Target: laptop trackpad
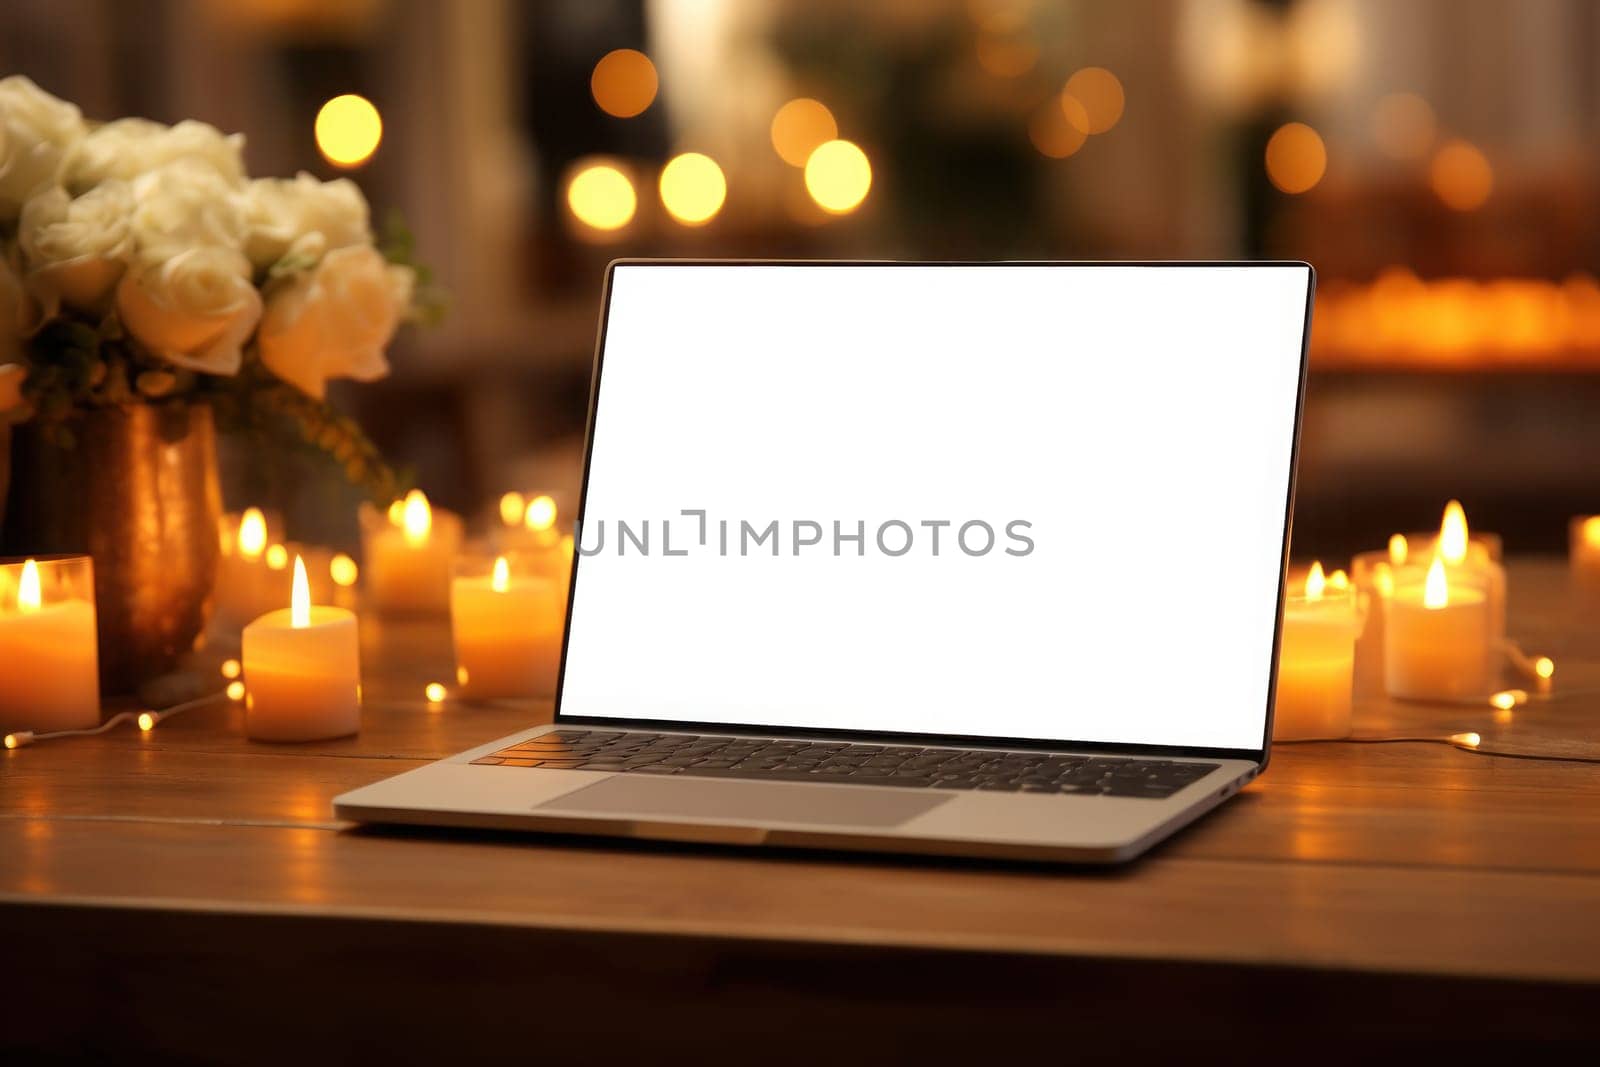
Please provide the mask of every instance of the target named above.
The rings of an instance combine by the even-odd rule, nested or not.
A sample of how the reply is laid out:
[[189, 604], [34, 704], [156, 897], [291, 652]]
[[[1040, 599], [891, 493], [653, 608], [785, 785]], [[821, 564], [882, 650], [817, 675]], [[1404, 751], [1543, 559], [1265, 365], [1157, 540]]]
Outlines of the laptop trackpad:
[[898, 825], [953, 798], [949, 795], [933, 796], [920, 792], [750, 781], [685, 778], [666, 780], [619, 775], [537, 805], [534, 810], [627, 816], [645, 820], [671, 817], [842, 826], [888, 827]]

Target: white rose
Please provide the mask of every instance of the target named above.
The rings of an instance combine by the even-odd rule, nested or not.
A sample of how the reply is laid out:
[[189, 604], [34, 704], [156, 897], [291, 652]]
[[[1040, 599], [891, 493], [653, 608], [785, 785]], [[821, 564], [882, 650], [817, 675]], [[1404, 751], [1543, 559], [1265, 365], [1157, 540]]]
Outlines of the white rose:
[[27, 259], [29, 285], [44, 306], [45, 317], [53, 316], [61, 302], [84, 311], [102, 311], [135, 248], [130, 222], [134, 196], [126, 182], [110, 180], [74, 200], [58, 185], [34, 196], [23, 206], [18, 239]]
[[345, 178], [322, 182], [304, 171], [292, 179], [263, 178], [250, 182], [245, 193], [245, 211], [248, 228], [245, 250], [254, 265], [264, 268], [284, 257], [293, 246], [316, 254], [317, 245], [303, 239], [320, 234], [322, 251], [370, 242], [369, 207], [357, 184]]
[[22, 359], [25, 338], [31, 335], [40, 323], [37, 307], [24, 288], [19, 277], [7, 259], [0, 255], [0, 363], [11, 363]]
[[0, 221], [16, 220], [24, 202], [42, 186], [47, 186], [56, 180], [64, 155], [84, 137], [86, 128], [78, 108], [45, 92], [24, 76], [14, 75], [0, 80]]
[[179, 252], [199, 246], [216, 246], [236, 251], [242, 248], [246, 230], [241, 194], [204, 163], [194, 160], [177, 160], [136, 178], [132, 183], [133, 207], [130, 224], [139, 256], [146, 261], [163, 260]]
[[232, 187], [242, 186], [245, 176], [242, 154], [245, 141], [242, 134], [225, 135], [208, 124], [188, 119], [171, 127], [143, 118], [123, 118], [94, 128], [68, 152], [63, 164], [62, 182], [72, 191], [83, 191], [110, 179], [131, 180], [183, 159], [203, 164]]
[[389, 373], [384, 351], [411, 303], [414, 275], [410, 268], [390, 265], [373, 247], [362, 245], [331, 250], [313, 270], [300, 273], [269, 297], [258, 338], [262, 360], [273, 373], [315, 398], [323, 398], [328, 378], [347, 377], [369, 382]]
[[215, 375], [234, 375], [240, 367], [242, 347], [261, 317], [261, 296], [251, 282], [249, 263], [240, 252], [213, 246], [192, 247], [158, 263], [135, 262], [117, 288], [116, 305], [126, 330], [150, 352], [177, 366]]

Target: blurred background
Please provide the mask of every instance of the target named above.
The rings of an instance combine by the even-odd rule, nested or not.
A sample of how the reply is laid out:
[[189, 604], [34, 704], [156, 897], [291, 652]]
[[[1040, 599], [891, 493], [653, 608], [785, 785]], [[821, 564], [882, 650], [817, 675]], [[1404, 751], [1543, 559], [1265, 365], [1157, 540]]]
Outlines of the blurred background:
[[[1320, 271], [1295, 555], [1340, 555], [1434, 523], [1447, 497], [1462, 498], [1475, 527], [1501, 530], [1511, 551], [1560, 550], [1568, 516], [1600, 504], [1600, 6], [1585, 0], [736, 0], [8, 0], [0, 9], [0, 74], [22, 73], [96, 117], [197, 118], [245, 135], [251, 174], [351, 175], [373, 203], [375, 220], [402, 211], [451, 303], [443, 326], [401, 335], [387, 381], [334, 394], [438, 503], [476, 513], [508, 489], [575, 488], [603, 268], [615, 256], [944, 258], [1306, 258]], [[304, 498], [277, 505], [315, 519]]]

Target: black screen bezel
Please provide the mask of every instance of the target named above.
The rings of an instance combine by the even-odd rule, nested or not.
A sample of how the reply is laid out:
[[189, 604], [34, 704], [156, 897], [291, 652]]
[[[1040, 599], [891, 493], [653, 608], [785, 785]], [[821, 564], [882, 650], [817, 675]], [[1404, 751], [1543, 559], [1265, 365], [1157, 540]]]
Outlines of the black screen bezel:
[[1264, 768], [1269, 760], [1283, 622], [1284, 588], [1287, 576], [1305, 395], [1316, 271], [1309, 263], [1297, 260], [1247, 261], [962, 261], [691, 259], [628, 257], [612, 260], [606, 268], [592, 371], [582, 474], [576, 519], [581, 528], [586, 507], [598, 414], [604, 354], [615, 270], [628, 266], [916, 267], [1050, 268], [1162, 267], [1297, 268], [1306, 270], [1306, 288], [1298, 380], [1291, 443], [1269, 681], [1261, 744], [1257, 749], [1157, 745], [1134, 743], [937, 734], [833, 728], [777, 727], [758, 724], [713, 723], [663, 719], [571, 715], [562, 713], [562, 698], [581, 552], [573, 550], [554, 707], [554, 721], [561, 725], [592, 725], [636, 729], [648, 728], [791, 737], [828, 737], [870, 742], [1026, 749], [1070, 749], [1111, 753], [1140, 753], [1249, 760]]

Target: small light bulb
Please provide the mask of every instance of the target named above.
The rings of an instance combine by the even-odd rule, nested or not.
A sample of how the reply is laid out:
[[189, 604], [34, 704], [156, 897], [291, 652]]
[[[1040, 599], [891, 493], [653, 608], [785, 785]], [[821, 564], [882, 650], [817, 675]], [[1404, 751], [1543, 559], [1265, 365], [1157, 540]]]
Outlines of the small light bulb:
[[1552, 678], [1555, 670], [1555, 665], [1552, 659], [1546, 656], [1539, 656], [1535, 662], [1535, 672], [1538, 677], [1542, 679], [1548, 679]]
[[6, 734], [4, 738], [5, 749], [11, 750], [19, 748], [31, 743], [34, 739], [34, 733], [30, 731], [20, 731]]
[[157, 716], [150, 712], [143, 712], [138, 715], [137, 722], [138, 728], [143, 732], [150, 732], [158, 722]]
[[235, 679], [239, 677], [242, 670], [242, 666], [239, 660], [230, 658], [223, 661], [220, 667], [221, 676], [227, 679]]
[[229, 699], [236, 702], [242, 699], [246, 693], [246, 687], [244, 682], [236, 680], [227, 685], [226, 694]]
[[1497, 708], [1507, 710], [1514, 708], [1517, 704], [1517, 700], [1515, 694], [1510, 691], [1502, 691], [1496, 693], [1491, 696], [1490, 701], [1491, 705]]
[[1450, 740], [1452, 743], [1469, 748], [1477, 748], [1481, 742], [1481, 738], [1479, 734], [1475, 732], [1465, 732], [1451, 735]]
[[437, 703], [443, 701], [447, 695], [447, 691], [444, 685], [437, 682], [429, 682], [425, 688], [425, 695], [427, 700], [432, 703]]

